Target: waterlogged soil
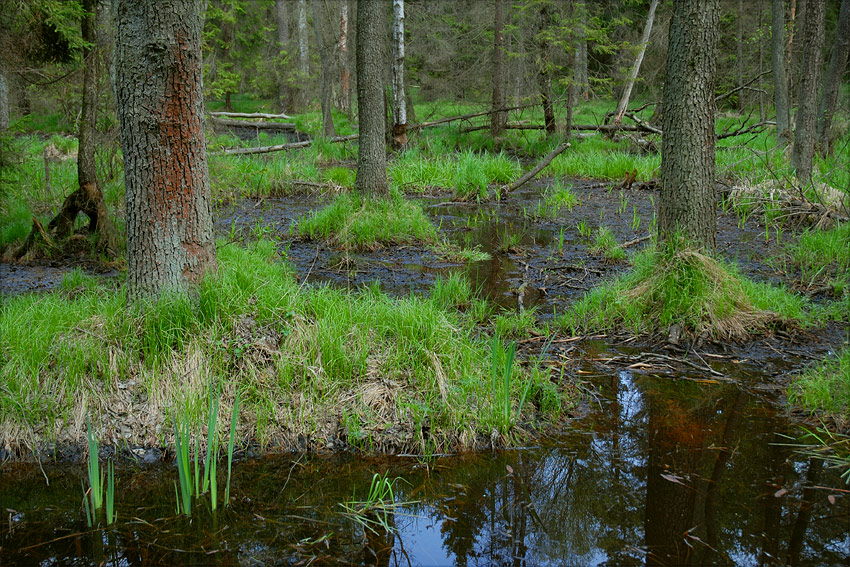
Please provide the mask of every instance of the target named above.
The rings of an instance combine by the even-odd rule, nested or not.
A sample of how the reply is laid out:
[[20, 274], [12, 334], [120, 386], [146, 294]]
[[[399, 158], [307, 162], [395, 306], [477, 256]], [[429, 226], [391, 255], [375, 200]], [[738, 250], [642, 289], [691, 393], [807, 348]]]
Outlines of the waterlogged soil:
[[[270, 456], [234, 462], [229, 507], [223, 507], [221, 486], [217, 511], [212, 511], [208, 495], [196, 501], [191, 519], [175, 514], [175, 471], [174, 465], [120, 466], [116, 474], [118, 520], [111, 527], [88, 528], [81, 506], [84, 466], [5, 464], [0, 471], [0, 564], [87, 565], [336, 565], [704, 565], [845, 564], [850, 558], [850, 492], [836, 471], [801, 453], [792, 444], [801, 431], [776, 409], [773, 390], [763, 388], [748, 370], [717, 381], [698, 371], [671, 371], [654, 364], [630, 368], [636, 349], [610, 349], [600, 342], [565, 344], [553, 350], [552, 365], [564, 354], [581, 355], [576, 371], [589, 378], [590, 410], [563, 432], [515, 450], [430, 458], [303, 454]], [[349, 511], [361, 511], [375, 473], [394, 481], [392, 498], [364, 519], [373, 529], [365, 528]], [[218, 475], [221, 485], [225, 476], [222, 462]], [[733, 360], [718, 367], [738, 368]]]
[[[113, 527], [88, 528], [82, 508], [83, 464], [0, 464], [0, 564], [432, 565], [843, 564], [850, 562], [850, 488], [836, 471], [795, 446], [804, 431], [783, 404], [789, 378], [846, 341], [846, 324], [816, 332], [779, 332], [745, 345], [705, 345], [696, 350], [614, 336], [589, 339], [529, 337], [519, 342], [525, 354], [544, 354], [544, 364], [582, 391], [584, 402], [572, 410], [562, 431], [517, 439], [516, 450], [420, 458], [409, 456], [370, 458], [368, 445], [342, 454], [301, 453], [240, 459], [234, 464], [230, 506], [222, 506], [225, 464], [219, 464], [219, 507], [213, 513], [207, 496], [200, 497], [191, 519], [175, 514], [175, 470], [171, 457], [140, 451], [138, 462], [119, 457], [116, 504], [119, 518]], [[469, 265], [448, 261], [425, 246], [395, 246], [359, 253], [296, 236], [295, 222], [328, 200], [304, 195], [233, 202], [217, 210], [217, 233], [231, 240], [273, 236], [302, 281], [354, 288], [375, 283], [392, 295], [426, 294], [438, 276], [466, 273], [480, 294], [507, 310], [532, 309], [543, 320], [585, 291], [629, 267], [592, 251], [589, 233], [604, 225], [632, 252], [648, 244], [657, 194], [646, 190], [621, 191], [606, 184], [574, 180], [571, 188], [580, 203], [553, 215], [537, 216], [542, 193], [550, 183], [529, 184], [500, 202], [454, 203], [448, 195], [421, 196], [430, 215], [453, 244], [485, 250], [492, 259]], [[753, 217], [744, 222], [732, 213], [718, 215], [718, 251], [754, 279], [794, 285], [795, 278], [777, 259], [794, 234], [784, 234], [779, 242]], [[365, 529], [349, 511], [361, 510], [375, 473], [395, 479], [392, 498], [364, 519], [373, 529]]]

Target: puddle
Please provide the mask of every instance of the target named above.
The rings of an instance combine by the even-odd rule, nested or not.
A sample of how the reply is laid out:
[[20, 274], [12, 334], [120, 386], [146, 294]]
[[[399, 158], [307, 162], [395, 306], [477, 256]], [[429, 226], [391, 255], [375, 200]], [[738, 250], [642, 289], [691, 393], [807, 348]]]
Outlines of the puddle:
[[[300, 455], [270, 457], [235, 463], [231, 507], [212, 513], [203, 498], [191, 519], [175, 516], [174, 467], [119, 468], [116, 525], [109, 529], [87, 529], [81, 507], [83, 466], [45, 466], [49, 487], [37, 466], [5, 465], [0, 473], [0, 564], [202, 564], [231, 565], [312, 564], [401, 565], [686, 565], [845, 564], [850, 558], [850, 496], [837, 473], [794, 453], [784, 436], [800, 434], [768, 401], [729, 384], [708, 384], [621, 372], [594, 379], [600, 395], [591, 414], [570, 425], [572, 429], [537, 446], [510, 451], [440, 458], [425, 464], [412, 458]], [[372, 533], [344, 516], [341, 503], [365, 497], [374, 472], [401, 478], [395, 485], [397, 507], [388, 520], [396, 533]]]

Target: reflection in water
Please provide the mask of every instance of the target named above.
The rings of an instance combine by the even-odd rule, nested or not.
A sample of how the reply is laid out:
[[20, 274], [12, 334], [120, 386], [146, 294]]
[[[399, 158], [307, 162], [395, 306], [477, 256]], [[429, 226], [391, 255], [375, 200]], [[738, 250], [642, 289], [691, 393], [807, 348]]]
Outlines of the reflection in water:
[[[159, 563], [199, 564], [276, 564], [447, 565], [692, 565], [725, 564], [758, 565], [847, 562], [850, 555], [850, 498], [827, 501], [828, 486], [844, 486], [833, 471], [795, 455], [789, 447], [776, 443], [778, 434], [795, 433], [767, 404], [732, 386], [640, 377], [625, 372], [598, 384], [607, 401], [603, 409], [548, 446], [490, 454], [475, 454], [428, 463], [351, 456], [331, 457], [270, 458], [239, 463], [235, 470], [232, 506], [214, 513], [200, 505], [191, 519], [174, 516], [173, 470], [169, 467], [119, 471], [118, 524], [111, 530], [88, 530], [80, 507], [82, 470], [47, 469], [51, 485], [46, 486], [37, 468], [6, 465], [0, 474], [0, 506], [6, 516], [0, 526], [0, 563], [148, 565]], [[373, 473], [387, 471], [408, 481], [396, 484], [399, 506], [394, 517], [396, 534], [371, 533], [341, 515], [339, 503], [366, 492]]]

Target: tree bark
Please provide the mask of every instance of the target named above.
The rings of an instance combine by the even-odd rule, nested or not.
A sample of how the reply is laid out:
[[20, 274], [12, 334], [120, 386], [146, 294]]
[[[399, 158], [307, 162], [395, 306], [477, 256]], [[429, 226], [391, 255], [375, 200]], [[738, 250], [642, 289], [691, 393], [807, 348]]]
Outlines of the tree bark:
[[540, 56], [540, 67], [538, 75], [541, 102], [544, 116], [545, 130], [548, 136], [554, 135], [556, 131], [556, 127], [553, 104], [552, 88], [551, 59], [551, 42], [547, 39], [546, 34], [551, 22], [547, 5], [543, 4], [540, 9], [540, 27], [538, 47]]
[[824, 83], [818, 114], [817, 129], [817, 140], [823, 155], [828, 155], [830, 148], [830, 129], [837, 102], [841, 80], [845, 70], [850, 52], [850, 0], [842, 0], [839, 13], [839, 19], [831, 57]]
[[738, 0], [737, 4], [736, 21], [737, 19], [736, 40], [736, 85], [739, 89], [737, 100], [737, 107], [739, 111], [743, 111], [744, 107], [744, 92], [743, 88], [744, 82], [744, 57], [743, 44], [744, 40], [743, 19], [744, 12], [743, 7], [743, 0]]
[[646, 50], [649, 40], [654, 20], [655, 13], [659, 0], [651, 0], [646, 22], [642, 33], [640, 47], [630, 74], [612, 121], [615, 124], [620, 123], [626, 111], [632, 90], [637, 78]]
[[502, 46], [503, 42], [504, 15], [503, 6], [503, 0], [494, 0], [494, 47], [492, 57], [492, 110], [490, 126], [490, 136], [495, 138], [503, 134], [507, 118], [507, 113], [500, 110], [505, 106], [503, 89], [504, 79]]
[[771, 47], [772, 67], [774, 83], [774, 100], [776, 112], [777, 131], [777, 147], [784, 147], [791, 139], [790, 108], [786, 67], [785, 20], [785, 0], [772, 0], [772, 30]]
[[211, 211], [211, 197], [204, 135], [201, 42], [202, 27], [201, 10], [202, 0], [172, 0], [168, 5], [134, 0], [115, 0], [116, 37], [115, 41], [116, 99], [125, 169], [127, 228], [128, 300], [131, 304], [145, 298], [186, 292], [208, 272], [217, 269]]
[[330, 137], [336, 137], [336, 132], [333, 121], [332, 108], [332, 85], [331, 58], [330, 47], [321, 33], [319, 22], [318, 2], [312, 3], [313, 15], [313, 25], [317, 46], [319, 51], [321, 68], [321, 106], [323, 122], [323, 136]]
[[280, 74], [278, 86], [278, 102], [282, 113], [292, 109], [293, 104], [293, 92], [288, 80], [285, 76], [287, 70], [284, 64], [289, 55], [290, 48], [289, 21], [287, 6], [287, 0], [275, 0], [275, 8], [277, 21], [278, 53], [279, 58]]
[[382, 0], [359, 0], [357, 6], [356, 62], [357, 82], [357, 98], [359, 117], [359, 144], [357, 169], [355, 188], [365, 194], [380, 196], [389, 194], [386, 172], [386, 141], [384, 133], [384, 99], [382, 75], [384, 60], [381, 47], [385, 26], [383, 4]]
[[338, 43], [339, 49], [340, 81], [340, 107], [345, 113], [350, 113], [351, 94], [350, 77], [350, 73], [348, 59], [348, 49], [347, 45], [348, 41], [348, 0], [342, 0], [340, 8], [340, 31]]
[[578, 92], [584, 100], [588, 100], [590, 95], [588, 76], [587, 45], [587, 8], [584, 2], [580, 2], [577, 7], [579, 12], [579, 19], [577, 43], [576, 50], [574, 56], [574, 80], [578, 88]]
[[716, 220], [715, 187], [714, 79], [716, 63], [715, 45], [718, 37], [719, 0], [681, 0], [674, 3], [672, 20], [670, 25], [666, 82], [664, 87], [661, 186], [659, 209], [659, 237], [673, 244], [680, 235], [691, 245], [713, 252], [715, 248]]
[[798, 181], [805, 185], [811, 183], [815, 144], [818, 92], [821, 76], [822, 50], [824, 39], [825, 0], [807, 0], [806, 11], [802, 39], [799, 89], [794, 142], [790, 164], [795, 168]]
[[98, 0], [84, 0], [83, 7], [85, 13], [81, 21], [81, 38], [90, 46], [83, 49], [84, 71], [81, 115], [79, 123], [77, 168], [78, 172], [78, 183], [81, 187], [89, 183], [97, 185], [95, 153], [96, 145], [96, 120], [97, 100], [98, 64], [96, 20], [96, 13]]
[[298, 33], [299, 55], [299, 72], [300, 76], [299, 103], [303, 107], [307, 101], [307, 91], [305, 85], [309, 79], [309, 60], [308, 41], [307, 18], [307, 9], [306, 0], [298, 0], [298, 23], [297, 27]]
[[10, 124], [9, 103], [9, 92], [8, 83], [6, 79], [2, 65], [0, 61], [0, 132], [2, 132], [9, 128]]
[[392, 62], [393, 108], [392, 142], [395, 149], [401, 148], [407, 145], [407, 116], [404, 77], [405, 50], [404, 39], [404, 0], [393, 0], [393, 58]]

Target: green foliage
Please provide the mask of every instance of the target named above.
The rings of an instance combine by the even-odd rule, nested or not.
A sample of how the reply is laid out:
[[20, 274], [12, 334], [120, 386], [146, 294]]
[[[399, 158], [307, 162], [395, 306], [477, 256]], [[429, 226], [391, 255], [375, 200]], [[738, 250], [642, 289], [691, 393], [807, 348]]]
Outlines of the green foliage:
[[442, 148], [436, 156], [428, 156], [429, 152], [418, 149], [412, 149], [405, 152], [389, 165], [388, 172], [393, 188], [409, 191], [424, 191], [431, 187], [450, 188], [454, 189], [458, 195], [466, 197], [477, 195], [486, 196], [488, 185], [496, 183], [509, 183], [518, 178], [521, 173], [521, 167], [518, 161], [502, 153], [494, 154], [477, 154], [471, 151], [466, 151], [459, 154], [446, 154]]
[[380, 530], [385, 533], [395, 533], [395, 528], [392, 522], [392, 517], [397, 507], [412, 504], [414, 502], [395, 503], [394, 486], [402, 478], [389, 479], [387, 472], [383, 475], [374, 473], [369, 490], [364, 500], [356, 500], [356, 493], [352, 495], [352, 500], [339, 504], [344, 510], [343, 515], [351, 519], [363, 527], [377, 534]]
[[850, 223], [845, 223], [829, 230], [808, 230], [802, 234], [798, 242], [788, 248], [792, 261], [801, 271], [801, 277], [804, 282], [810, 284], [820, 281], [833, 282], [843, 288], [850, 284]]
[[387, 198], [368, 198], [355, 194], [343, 194], [337, 197], [333, 203], [299, 222], [299, 233], [314, 238], [330, 238], [335, 242], [347, 248], [362, 249], [372, 248], [381, 245], [408, 243], [417, 241], [432, 242], [436, 241], [437, 230], [425, 214], [421, 206], [395, 193]]
[[494, 336], [504, 339], [510, 338], [517, 339], [527, 338], [540, 332], [537, 327], [537, 321], [533, 309], [510, 312], [498, 315], [493, 320]]

